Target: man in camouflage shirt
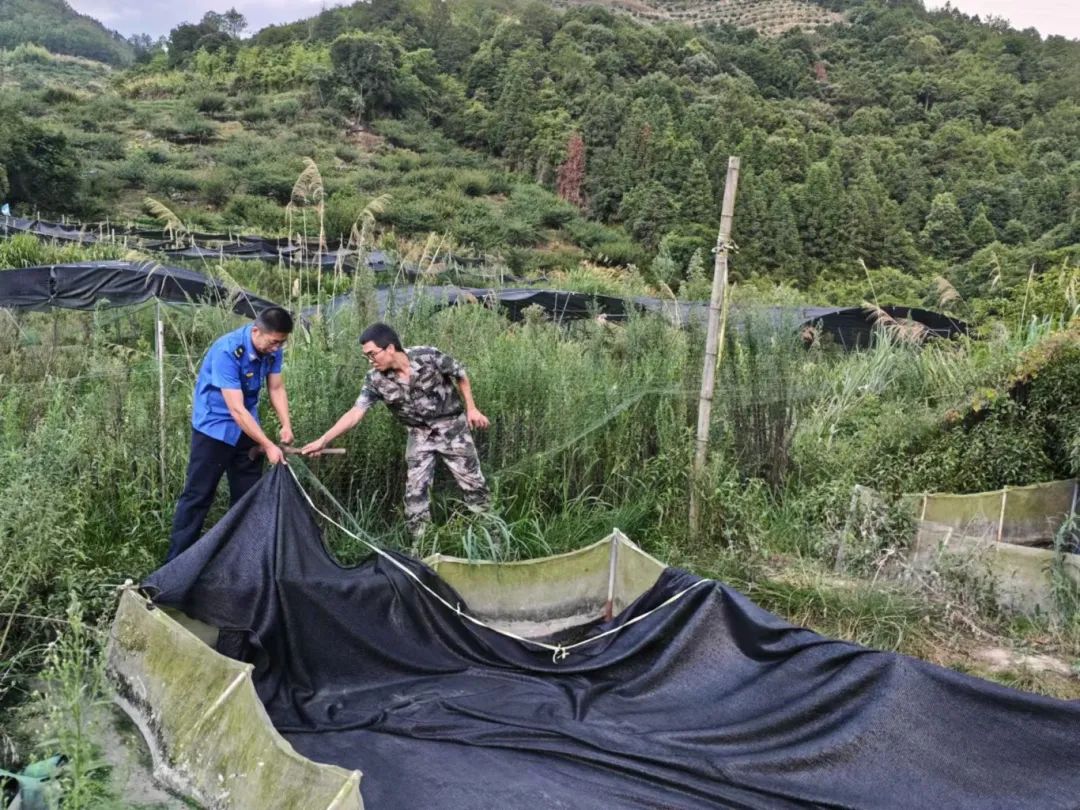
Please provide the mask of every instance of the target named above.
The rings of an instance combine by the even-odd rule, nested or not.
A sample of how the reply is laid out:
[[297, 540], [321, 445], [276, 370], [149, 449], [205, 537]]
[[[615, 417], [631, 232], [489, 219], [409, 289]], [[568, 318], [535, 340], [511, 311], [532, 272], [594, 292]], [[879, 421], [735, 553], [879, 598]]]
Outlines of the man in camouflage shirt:
[[386, 324], [376, 323], [364, 331], [359, 340], [364, 354], [373, 367], [368, 373], [355, 405], [323, 435], [303, 448], [304, 455], [318, 454], [332, 441], [357, 425], [372, 406], [382, 401], [408, 429], [405, 511], [407, 529], [418, 540], [430, 522], [430, 489], [434, 476], [436, 456], [441, 457], [463, 491], [465, 501], [473, 511], [486, 511], [490, 504], [490, 495], [480, 467], [470, 428], [486, 429], [490, 421], [477, 408], [473, 400], [470, 381], [462, 365], [452, 357], [435, 348], [422, 346], [403, 349], [397, 334]]

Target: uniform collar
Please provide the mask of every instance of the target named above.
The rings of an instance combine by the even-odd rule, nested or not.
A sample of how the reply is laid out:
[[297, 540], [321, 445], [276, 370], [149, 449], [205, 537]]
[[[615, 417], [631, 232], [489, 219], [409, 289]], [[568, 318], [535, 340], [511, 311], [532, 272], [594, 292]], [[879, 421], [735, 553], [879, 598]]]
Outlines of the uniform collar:
[[274, 353], [264, 355], [260, 355], [255, 348], [251, 338], [252, 329], [255, 324], [249, 324], [242, 328], [243, 344], [247, 359], [252, 362], [268, 359], [273, 357]]

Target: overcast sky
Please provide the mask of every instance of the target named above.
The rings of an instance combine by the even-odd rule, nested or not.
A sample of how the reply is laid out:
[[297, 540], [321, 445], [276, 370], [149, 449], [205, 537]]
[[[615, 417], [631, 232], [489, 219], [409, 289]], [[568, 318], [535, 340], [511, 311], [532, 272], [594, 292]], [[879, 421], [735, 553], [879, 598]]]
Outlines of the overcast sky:
[[[984, 18], [989, 15], [1003, 17], [1008, 20], [1014, 28], [1023, 29], [1034, 26], [1043, 36], [1060, 35], [1072, 39], [1080, 39], [1080, 0], [952, 0], [951, 5], [963, 13]], [[923, 0], [927, 8], [936, 9], [945, 5], [944, 0]]]
[[[200, 0], [180, 4], [174, 0], [68, 0], [78, 12], [93, 16], [107, 26], [124, 34], [147, 33], [155, 37], [164, 34], [181, 22], [197, 22], [207, 10], [224, 11], [232, 6], [245, 15], [249, 23], [249, 34], [269, 24], [293, 21], [312, 16], [322, 8], [340, 4], [335, 0], [239, 0], [210, 3]], [[1080, 40], [1080, 0], [952, 0], [952, 5], [967, 14], [994, 15], [1006, 18], [1016, 28], [1036, 27], [1044, 36], [1056, 34]], [[945, 0], [923, 0], [928, 8], [938, 8], [944, 5]]]
[[165, 34], [182, 22], [198, 22], [207, 10], [222, 12], [234, 7], [247, 18], [250, 34], [267, 25], [304, 19], [317, 14], [321, 9], [341, 4], [335, 0], [238, 0], [215, 2], [198, 0], [182, 3], [171, 0], [67, 0], [77, 12], [94, 17], [107, 27], [118, 31], [125, 36], [140, 33], [147, 33], [154, 37]]

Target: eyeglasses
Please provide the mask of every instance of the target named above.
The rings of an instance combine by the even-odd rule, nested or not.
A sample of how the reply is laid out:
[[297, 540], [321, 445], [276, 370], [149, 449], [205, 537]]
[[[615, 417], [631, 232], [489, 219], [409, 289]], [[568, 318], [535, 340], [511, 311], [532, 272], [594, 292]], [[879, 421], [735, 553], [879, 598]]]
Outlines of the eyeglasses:
[[376, 350], [372, 352], [364, 352], [365, 357], [369, 363], [374, 363], [376, 358], [383, 352], [386, 351], [387, 346]]

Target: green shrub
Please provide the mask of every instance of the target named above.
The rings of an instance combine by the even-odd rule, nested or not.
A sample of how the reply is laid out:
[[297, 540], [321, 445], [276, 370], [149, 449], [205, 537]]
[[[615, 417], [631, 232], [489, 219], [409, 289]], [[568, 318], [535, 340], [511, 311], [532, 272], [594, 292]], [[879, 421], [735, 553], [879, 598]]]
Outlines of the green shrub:
[[215, 125], [201, 116], [195, 108], [183, 107], [177, 109], [170, 118], [156, 120], [152, 126], [152, 133], [164, 139], [175, 142], [196, 141], [202, 143], [212, 138], [216, 131]]
[[149, 161], [145, 152], [136, 152], [114, 168], [113, 175], [128, 188], [146, 188], [152, 169]]
[[490, 194], [491, 184], [489, 173], [481, 171], [473, 171], [458, 172], [454, 180], [455, 185], [466, 195], [472, 197], [481, 197]]
[[85, 134], [76, 142], [79, 147], [87, 151], [90, 156], [97, 159], [114, 161], [124, 159], [126, 152], [124, 140], [120, 136], [110, 133], [102, 134]]
[[81, 99], [79, 95], [70, 89], [63, 87], [52, 85], [44, 89], [40, 94], [41, 101], [50, 106], [57, 106], [80, 103]]
[[280, 232], [285, 226], [285, 213], [281, 207], [265, 197], [259, 197], [248, 194], [239, 194], [231, 198], [226, 205], [223, 213], [227, 220], [235, 226], [246, 226], [267, 232]]
[[589, 256], [599, 264], [610, 266], [645, 266], [647, 255], [641, 246], [626, 236], [611, 235], [608, 239], [596, 243], [590, 247]]
[[387, 208], [383, 214], [378, 217], [380, 221], [393, 226], [406, 234], [416, 234], [427, 233], [437, 230], [441, 227], [441, 219], [429, 202], [419, 201], [401, 201], [395, 200]]
[[580, 215], [576, 208], [538, 186], [528, 185], [520, 185], [513, 188], [507, 208], [508, 215], [529, 223], [534, 227], [561, 228]]
[[195, 191], [200, 188], [200, 183], [197, 177], [186, 172], [168, 167], [149, 168], [146, 177], [146, 189], [152, 192], [166, 195], [175, 193]]
[[346, 187], [331, 194], [328, 198], [325, 211], [324, 226], [327, 237], [335, 244], [341, 240], [348, 241], [353, 226], [357, 221], [370, 198], [351, 187]]
[[418, 190], [433, 191], [439, 191], [451, 188], [455, 182], [458, 173], [453, 169], [445, 167], [424, 167], [409, 172], [403, 177], [401, 182], [405, 183]]
[[208, 92], [197, 96], [194, 100], [195, 109], [204, 114], [218, 114], [225, 111], [228, 105], [228, 99], [224, 94], [212, 92]]
[[1041, 367], [1022, 393], [1027, 420], [1045, 428], [1045, 452], [1053, 463], [1056, 477], [1080, 477], [1080, 341], [1075, 345], [1064, 349]]
[[537, 244], [540, 240], [540, 231], [534, 223], [525, 220], [514, 216], [504, 215], [498, 219], [498, 230], [500, 237], [499, 241], [509, 246], [528, 247]]
[[216, 132], [216, 125], [202, 117], [196, 110], [178, 110], [174, 118], [174, 122], [179, 139], [186, 140], [192, 140], [202, 143], [212, 138]]
[[298, 118], [302, 110], [301, 104], [299, 100], [295, 98], [286, 98], [273, 103], [271, 110], [271, 117], [275, 120], [281, 122], [293, 122]]
[[289, 204], [293, 187], [302, 167], [297, 167], [290, 161], [285, 163], [263, 164], [248, 167], [243, 173], [244, 180], [249, 194], [270, 198], [283, 205]]
[[169, 152], [163, 148], [157, 147], [148, 147], [141, 151], [148, 162], [153, 165], [164, 165], [169, 162]]
[[212, 172], [201, 184], [200, 191], [202, 195], [209, 204], [218, 208], [223, 207], [238, 190], [240, 186], [240, 180], [237, 172], [221, 169]]
[[265, 104], [260, 103], [253, 106], [243, 109], [240, 115], [241, 120], [247, 123], [260, 123], [266, 121], [271, 118], [271, 113], [269, 109]]
[[337, 159], [348, 164], [353, 164], [359, 162], [361, 158], [359, 150], [352, 146], [347, 144], [337, 144], [334, 148], [334, 154]]
[[217, 161], [236, 168], [242, 168], [268, 159], [267, 151], [271, 148], [268, 141], [261, 137], [247, 133], [243, 133], [230, 139], [215, 151]]

